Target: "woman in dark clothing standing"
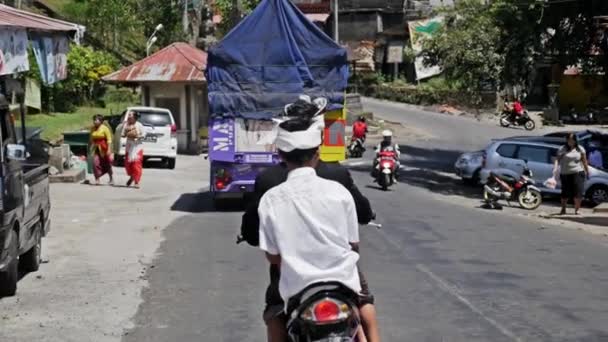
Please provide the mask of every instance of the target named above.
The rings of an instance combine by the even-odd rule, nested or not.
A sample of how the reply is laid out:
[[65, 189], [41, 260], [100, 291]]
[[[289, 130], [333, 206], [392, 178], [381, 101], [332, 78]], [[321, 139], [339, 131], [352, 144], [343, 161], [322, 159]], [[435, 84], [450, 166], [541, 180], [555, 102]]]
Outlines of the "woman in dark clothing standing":
[[557, 174], [558, 167], [560, 171], [561, 189], [561, 202], [562, 208], [560, 214], [562, 215], [566, 214], [566, 207], [569, 199], [574, 199], [575, 214], [578, 215], [581, 205], [584, 193], [585, 182], [589, 175], [589, 168], [586, 156], [586, 152], [584, 148], [578, 145], [577, 137], [573, 132], [566, 137], [566, 144], [559, 149], [555, 163], [554, 174]]

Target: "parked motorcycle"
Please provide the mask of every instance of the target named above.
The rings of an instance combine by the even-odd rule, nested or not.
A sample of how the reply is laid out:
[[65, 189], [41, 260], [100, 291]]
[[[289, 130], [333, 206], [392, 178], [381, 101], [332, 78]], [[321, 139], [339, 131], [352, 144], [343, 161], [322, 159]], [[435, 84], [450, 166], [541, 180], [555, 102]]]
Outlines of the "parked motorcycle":
[[366, 149], [365, 149], [364, 145], [364, 141], [361, 137], [356, 139], [352, 140], [348, 148], [349, 156], [349, 158], [361, 158]]
[[497, 200], [506, 200], [509, 205], [511, 201], [517, 201], [522, 208], [529, 210], [537, 209], [542, 204], [542, 195], [540, 189], [536, 187], [533, 178], [533, 174], [528, 166], [527, 161], [524, 161], [524, 168], [522, 173], [518, 179], [508, 176], [500, 176], [493, 172], [489, 176], [487, 184], [484, 187], [483, 197], [487, 205], [497, 209], [502, 209]]
[[522, 115], [515, 116], [515, 120], [511, 112], [503, 111], [500, 118], [500, 125], [504, 127], [508, 127], [512, 125], [515, 126], [523, 126], [526, 130], [530, 131], [535, 129], [535, 122], [529, 115], [527, 111], [524, 111]]
[[396, 162], [395, 164], [396, 153], [393, 151], [382, 151], [378, 153], [376, 161], [376, 168], [375, 172], [376, 182], [381, 186], [382, 190], [386, 191], [389, 187], [395, 183], [395, 176]]

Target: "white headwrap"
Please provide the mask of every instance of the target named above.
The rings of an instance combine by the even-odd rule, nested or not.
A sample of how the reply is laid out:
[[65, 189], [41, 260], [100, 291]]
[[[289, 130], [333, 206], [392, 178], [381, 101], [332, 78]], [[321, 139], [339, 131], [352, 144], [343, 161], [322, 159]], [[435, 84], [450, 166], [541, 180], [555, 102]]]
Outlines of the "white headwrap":
[[[285, 152], [290, 152], [297, 149], [302, 150], [316, 148], [322, 144], [322, 132], [325, 127], [324, 115], [321, 114], [327, 105], [327, 99], [323, 98], [318, 98], [312, 101], [310, 97], [306, 95], [301, 95], [299, 99], [316, 105], [318, 109], [317, 113], [313, 116], [312, 123], [307, 130], [291, 132], [285, 130], [280, 127], [280, 124], [294, 118], [286, 116], [273, 119], [275, 125], [272, 132], [263, 139], [258, 142], [258, 144], [275, 144], [278, 150]], [[287, 113], [292, 104], [285, 105], [285, 112]]]

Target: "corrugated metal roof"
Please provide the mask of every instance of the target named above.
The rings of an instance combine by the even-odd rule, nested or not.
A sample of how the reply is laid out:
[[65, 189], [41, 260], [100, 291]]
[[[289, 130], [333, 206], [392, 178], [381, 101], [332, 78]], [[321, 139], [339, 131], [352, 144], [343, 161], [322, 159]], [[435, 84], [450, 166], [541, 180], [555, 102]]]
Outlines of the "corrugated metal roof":
[[85, 27], [80, 25], [68, 22], [21, 10], [5, 5], [0, 5], [0, 26], [11, 27], [19, 27], [32, 30], [49, 31], [72, 32], [84, 33]]
[[204, 82], [205, 78], [204, 73], [207, 61], [207, 53], [182, 42], [178, 42], [170, 45], [152, 55], [133, 64], [104, 77], [103, 80], [110, 83], [133, 83], [156, 82]]

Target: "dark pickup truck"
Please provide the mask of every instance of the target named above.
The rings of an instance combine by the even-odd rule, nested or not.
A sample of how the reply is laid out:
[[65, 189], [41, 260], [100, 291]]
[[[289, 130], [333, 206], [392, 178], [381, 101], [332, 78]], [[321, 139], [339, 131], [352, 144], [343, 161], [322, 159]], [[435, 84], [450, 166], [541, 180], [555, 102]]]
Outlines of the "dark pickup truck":
[[42, 239], [48, 232], [50, 228], [50, 209], [48, 167], [48, 154], [43, 142], [38, 139], [31, 140], [25, 139], [25, 145], [18, 143], [16, 132], [13, 118], [9, 111], [8, 103], [4, 96], [0, 95], [0, 140], [2, 144], [0, 151], [0, 296], [11, 296], [16, 293], [19, 276], [19, 272], [34, 272], [38, 270], [41, 260]]

